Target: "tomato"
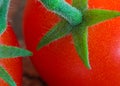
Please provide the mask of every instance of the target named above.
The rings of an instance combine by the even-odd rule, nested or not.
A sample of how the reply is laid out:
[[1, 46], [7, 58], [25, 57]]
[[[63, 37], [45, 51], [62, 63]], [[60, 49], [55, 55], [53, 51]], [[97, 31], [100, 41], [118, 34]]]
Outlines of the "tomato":
[[[17, 86], [21, 86], [22, 84], [22, 58], [11, 58], [9, 59], [0, 59], [0, 66], [2, 66], [11, 76], [15, 81], [17, 85]], [[2, 44], [12, 46], [18, 46], [18, 42], [16, 37], [10, 25], [8, 25], [6, 30], [0, 37], [0, 44]], [[9, 86], [4, 80], [0, 78], [0, 86]]]
[[[89, 34], [88, 38], [89, 52], [90, 63], [92, 68], [91, 70], [87, 69], [83, 64], [78, 55], [73, 44], [72, 36], [70, 35], [64, 37], [49, 44], [38, 51], [37, 52], [36, 47], [38, 44], [39, 40], [41, 40], [44, 35], [60, 20], [56, 15], [47, 10], [46, 9], [41, 3], [35, 0], [27, 0], [26, 8], [25, 8], [23, 20], [24, 34], [26, 45], [29, 50], [33, 51], [34, 55], [30, 57], [32, 62], [42, 78], [45, 80], [48, 85], [49, 86], [120, 86], [120, 18], [115, 18], [108, 21], [106, 21], [91, 27], [89, 27]], [[120, 11], [120, 0], [89, 0], [89, 8], [96, 8], [113, 10]]]

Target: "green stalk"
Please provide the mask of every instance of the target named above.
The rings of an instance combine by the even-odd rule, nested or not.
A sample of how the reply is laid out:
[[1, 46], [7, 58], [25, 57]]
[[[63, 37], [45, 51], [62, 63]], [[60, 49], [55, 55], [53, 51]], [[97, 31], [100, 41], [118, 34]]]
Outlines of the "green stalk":
[[81, 11], [77, 9], [74, 7], [73, 7], [63, 0], [40, 0], [45, 6], [46, 7], [50, 10], [54, 12], [59, 15], [65, 19], [73, 26], [80, 24], [82, 21], [82, 15]]

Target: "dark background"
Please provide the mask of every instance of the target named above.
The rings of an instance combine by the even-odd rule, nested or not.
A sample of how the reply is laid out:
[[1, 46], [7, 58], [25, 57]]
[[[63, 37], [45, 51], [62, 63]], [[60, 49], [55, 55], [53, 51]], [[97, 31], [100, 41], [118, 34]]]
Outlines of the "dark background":
[[[10, 6], [9, 9], [8, 20], [11, 24], [16, 34], [19, 41], [21, 47], [25, 48], [25, 45], [23, 41], [25, 40], [23, 40], [22, 27], [22, 17], [25, 5], [26, 0], [11, 0]], [[24, 58], [23, 61], [23, 86], [46, 86], [43, 80], [41, 79], [31, 63], [28, 57], [26, 58]]]

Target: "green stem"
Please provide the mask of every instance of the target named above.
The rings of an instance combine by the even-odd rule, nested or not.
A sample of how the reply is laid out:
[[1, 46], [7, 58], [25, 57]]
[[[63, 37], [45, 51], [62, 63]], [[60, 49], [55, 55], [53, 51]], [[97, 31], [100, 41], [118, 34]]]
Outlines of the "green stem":
[[7, 23], [7, 17], [9, 4], [10, 0], [0, 0], [0, 34], [1, 34], [5, 31]]
[[70, 24], [74, 26], [77, 25], [82, 22], [82, 14], [79, 10], [74, 7], [73, 7], [63, 0], [40, 0], [48, 9], [54, 12], [67, 20]]

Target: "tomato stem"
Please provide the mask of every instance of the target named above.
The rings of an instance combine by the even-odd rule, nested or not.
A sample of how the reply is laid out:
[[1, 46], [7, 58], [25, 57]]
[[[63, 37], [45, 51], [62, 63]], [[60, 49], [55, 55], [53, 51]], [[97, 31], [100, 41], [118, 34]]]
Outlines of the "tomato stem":
[[82, 21], [82, 15], [81, 11], [80, 11], [74, 7], [73, 7], [63, 0], [40, 0], [45, 6], [46, 7], [50, 10], [59, 15], [65, 19], [72, 25], [74, 26], [80, 24]]

